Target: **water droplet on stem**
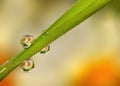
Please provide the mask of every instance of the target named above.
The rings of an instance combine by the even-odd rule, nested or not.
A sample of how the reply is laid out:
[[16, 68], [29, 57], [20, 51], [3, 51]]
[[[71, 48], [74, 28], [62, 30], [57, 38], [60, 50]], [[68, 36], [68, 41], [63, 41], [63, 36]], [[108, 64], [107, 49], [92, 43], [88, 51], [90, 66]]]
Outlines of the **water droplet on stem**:
[[22, 47], [26, 49], [27, 48], [29, 48], [34, 40], [33, 36], [29, 35], [24, 35], [26, 36], [23, 36], [20, 42], [22, 45]]
[[34, 67], [34, 61], [31, 59], [27, 59], [29, 60], [25, 60], [21, 65], [22, 66], [20, 66], [22, 71], [26, 72], [30, 72]]
[[40, 52], [41, 54], [45, 54], [46, 53], [50, 50], [50, 46], [48, 44], [47, 46], [43, 48]]

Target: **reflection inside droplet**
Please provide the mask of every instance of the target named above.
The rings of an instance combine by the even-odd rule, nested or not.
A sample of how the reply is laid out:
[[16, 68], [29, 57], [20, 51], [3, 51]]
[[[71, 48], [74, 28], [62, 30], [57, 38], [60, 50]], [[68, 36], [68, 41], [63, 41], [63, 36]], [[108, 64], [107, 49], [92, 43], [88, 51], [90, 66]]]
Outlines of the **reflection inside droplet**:
[[29, 72], [34, 68], [34, 61], [31, 59], [27, 59], [29, 60], [25, 60], [21, 65], [22, 66], [20, 66], [22, 71]]
[[50, 50], [50, 46], [48, 44], [47, 46], [43, 48], [40, 52], [41, 54], [45, 54], [46, 53]]
[[23, 36], [20, 42], [21, 43], [23, 48], [29, 48], [34, 40], [33, 36], [29, 35], [24, 35], [26, 36]]

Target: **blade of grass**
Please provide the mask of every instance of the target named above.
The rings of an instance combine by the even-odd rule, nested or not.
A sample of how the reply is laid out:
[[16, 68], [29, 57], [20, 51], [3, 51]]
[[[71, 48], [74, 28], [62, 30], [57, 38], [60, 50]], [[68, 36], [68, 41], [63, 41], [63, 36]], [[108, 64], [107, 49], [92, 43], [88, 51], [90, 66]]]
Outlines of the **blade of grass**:
[[67, 32], [80, 23], [93, 14], [101, 8], [103, 7], [111, 1], [112, 0], [78, 0], [70, 9], [53, 24], [42, 34], [41, 34], [29, 48], [24, 50], [20, 53], [14, 57], [7, 61], [3, 64], [0, 67], [0, 80], [1, 80], [5, 77], [14, 69], [21, 64], [24, 60], [29, 58], [38, 52], [47, 45], [49, 44], [65, 33]]

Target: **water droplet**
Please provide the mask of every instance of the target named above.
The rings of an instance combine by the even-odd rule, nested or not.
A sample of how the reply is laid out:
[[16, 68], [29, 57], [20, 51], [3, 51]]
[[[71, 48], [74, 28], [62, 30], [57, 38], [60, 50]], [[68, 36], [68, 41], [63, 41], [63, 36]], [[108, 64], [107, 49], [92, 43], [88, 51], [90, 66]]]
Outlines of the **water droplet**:
[[26, 36], [23, 36], [20, 43], [21, 43], [23, 48], [29, 48], [34, 40], [33, 36], [29, 35], [24, 35]]
[[21, 65], [21, 70], [26, 72], [30, 72], [34, 67], [34, 61], [31, 59], [27, 59], [29, 60], [25, 60]]
[[46, 53], [50, 50], [50, 46], [48, 44], [47, 46], [43, 48], [40, 52], [41, 54], [45, 54]]
[[41, 33], [42, 34], [46, 31], [44, 30], [42, 30]]

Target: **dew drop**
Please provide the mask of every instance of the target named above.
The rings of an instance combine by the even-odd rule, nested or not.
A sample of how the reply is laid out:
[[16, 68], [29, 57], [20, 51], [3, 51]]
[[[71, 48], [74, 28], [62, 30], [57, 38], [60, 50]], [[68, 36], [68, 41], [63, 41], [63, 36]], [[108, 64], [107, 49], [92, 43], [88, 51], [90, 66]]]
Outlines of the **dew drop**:
[[45, 54], [46, 53], [50, 50], [50, 46], [48, 44], [47, 46], [43, 48], [40, 52], [41, 54]]
[[23, 36], [20, 42], [21, 43], [23, 48], [29, 48], [34, 40], [33, 36], [29, 35], [24, 35], [26, 36]]
[[34, 61], [31, 59], [27, 59], [29, 60], [26, 60], [22, 63], [20, 67], [21, 67], [21, 71], [28, 72], [30, 72], [34, 67]]

